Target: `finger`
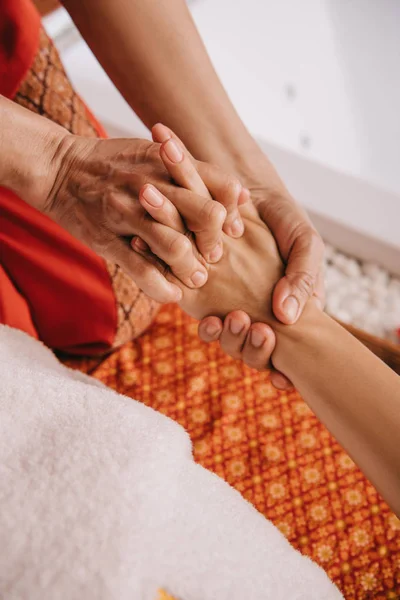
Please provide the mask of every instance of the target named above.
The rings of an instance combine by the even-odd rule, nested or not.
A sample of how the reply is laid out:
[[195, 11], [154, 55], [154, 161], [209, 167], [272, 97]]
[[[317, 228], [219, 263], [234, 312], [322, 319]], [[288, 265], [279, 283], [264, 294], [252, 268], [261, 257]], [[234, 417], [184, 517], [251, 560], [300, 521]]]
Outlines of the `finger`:
[[102, 224], [119, 235], [128, 236], [134, 234], [137, 223], [143, 215], [143, 210], [156, 221], [181, 233], [186, 232], [186, 228], [177, 209], [171, 201], [151, 184], [146, 184], [141, 189], [139, 193], [139, 201], [141, 206], [133, 205], [130, 197], [123, 193], [107, 193], [104, 204], [104, 215], [102, 219]]
[[143, 256], [133, 251], [129, 244], [115, 237], [104, 247], [102, 252], [97, 252], [105, 258], [114, 262], [120, 266], [133, 280], [141, 290], [151, 298], [161, 303], [178, 302], [182, 299], [182, 292], [179, 287], [168, 281], [155, 265], [150, 264]]
[[151, 184], [147, 184], [139, 191], [139, 200], [141, 205], [154, 220], [179, 232], [183, 233], [187, 230], [178, 211], [171, 201], [167, 198]]
[[286, 391], [292, 388], [293, 388], [293, 384], [281, 373], [277, 371], [272, 371], [271, 374], [271, 382], [274, 387], [279, 390]]
[[226, 215], [226, 210], [221, 204], [211, 199], [193, 193], [193, 192], [177, 187], [176, 189], [167, 191], [166, 189], [162, 188], [164, 192], [169, 194], [170, 199], [184, 220], [187, 228], [196, 235], [196, 243], [200, 252], [208, 262], [216, 262], [221, 258], [223, 253], [222, 240], [222, 228]]
[[170, 129], [162, 123], [158, 123], [151, 128], [152, 138], [154, 142], [162, 144], [168, 140], [168, 139], [173, 138], [184, 150], [187, 155], [195, 162], [194, 158], [180, 138]]
[[244, 228], [242, 219], [238, 209], [239, 200], [243, 203], [249, 199], [249, 192], [242, 192], [243, 188], [239, 180], [235, 177], [227, 174], [222, 170], [214, 165], [198, 161], [196, 164], [199, 175], [214, 199], [221, 203], [228, 210], [223, 229], [226, 234], [235, 237], [239, 237], [243, 234]]
[[[165, 166], [176, 183], [182, 187], [195, 193], [205, 201], [206, 211], [201, 214], [201, 222], [196, 226], [196, 230], [192, 228], [193, 219], [187, 220], [187, 225], [190, 230], [196, 233], [196, 242], [200, 251], [208, 262], [217, 262], [222, 256], [223, 251], [222, 238], [222, 228], [226, 215], [224, 208], [213, 200], [199, 175], [195, 166], [191, 159], [187, 156], [175, 140], [171, 138], [160, 147], [160, 155]], [[191, 205], [188, 209], [191, 213], [193, 208]]]
[[198, 330], [199, 336], [203, 341], [209, 343], [218, 340], [223, 330], [223, 324], [220, 318], [211, 316], [203, 319], [199, 324]]
[[276, 317], [282, 322], [286, 324], [292, 324], [296, 322], [301, 314], [309, 298], [313, 296], [322, 266], [323, 254], [323, 244], [321, 239], [317, 233], [310, 227], [306, 227], [304, 231], [297, 236], [289, 255], [288, 262], [284, 277], [277, 283], [273, 295], [273, 310]]
[[188, 154], [183, 146], [171, 137], [160, 146], [160, 155], [164, 164], [175, 183], [200, 195], [211, 198], [210, 194], [207, 188], [199, 174], [193, 161]]
[[149, 246], [143, 239], [138, 236], [133, 236], [130, 243], [132, 248], [137, 252], [141, 254], [146, 257], [147, 255], [151, 253], [151, 250]]
[[250, 201], [251, 197], [251, 193], [249, 189], [247, 188], [242, 188], [241, 192], [239, 196], [238, 202], [238, 206], [245, 204]]
[[184, 235], [166, 226], [156, 222], [144, 219], [140, 224], [138, 228], [137, 233], [143, 241], [147, 243], [152, 253], [167, 265], [175, 276], [183, 283], [191, 288], [197, 288], [202, 286], [207, 281], [208, 273], [204, 265], [195, 257], [191, 241]]
[[244, 343], [251, 324], [251, 319], [244, 311], [234, 311], [225, 317], [223, 331], [220, 337], [220, 343], [221, 347], [225, 353], [236, 359], [242, 359], [241, 354]]
[[274, 351], [276, 339], [273, 330], [267, 325], [263, 323], [255, 323], [251, 325], [249, 333], [246, 338], [242, 353], [242, 359], [245, 363], [247, 365], [258, 370], [264, 370], [268, 368], [270, 361], [272, 352]]
[[[242, 220], [237, 210], [237, 206], [245, 203], [250, 200], [250, 191], [242, 187], [237, 180], [229, 182], [225, 173], [217, 167], [199, 161], [195, 161], [182, 142], [169, 128], [159, 122], [152, 129], [152, 133], [153, 141], [162, 144], [172, 138], [195, 163], [200, 176], [211, 193], [215, 200], [222, 203], [227, 209], [227, 218], [224, 228], [225, 233], [234, 237], [240, 237], [243, 232]], [[203, 175], [207, 178], [207, 182], [204, 180]], [[228, 178], [231, 180], [236, 178]]]
[[[173, 132], [161, 124], [157, 124], [152, 131], [154, 140], [161, 142], [160, 155], [171, 177], [182, 187], [195, 193], [204, 198], [211, 200], [209, 192], [198, 172], [196, 166], [200, 164], [192, 158], [185, 147]], [[189, 221], [186, 217], [186, 222], [189, 229], [196, 233], [196, 242], [200, 251], [207, 261], [214, 263], [222, 257], [223, 251], [222, 238], [221, 234], [227, 214], [218, 203], [208, 204], [206, 210], [202, 215], [204, 222], [193, 223], [193, 218]], [[190, 204], [186, 213], [187, 218], [193, 208]], [[230, 200], [226, 194], [224, 199], [230, 207]], [[246, 200], [245, 193], [241, 199], [243, 204]], [[216, 168], [217, 173], [221, 172]]]

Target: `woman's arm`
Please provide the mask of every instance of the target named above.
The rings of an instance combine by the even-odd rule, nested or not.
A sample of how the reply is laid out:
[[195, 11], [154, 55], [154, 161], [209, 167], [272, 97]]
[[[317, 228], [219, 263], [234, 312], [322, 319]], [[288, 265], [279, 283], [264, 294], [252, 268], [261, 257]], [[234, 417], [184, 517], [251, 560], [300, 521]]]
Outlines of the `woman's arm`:
[[[49, 216], [100, 255], [124, 268], [142, 290], [154, 299], [163, 302], [177, 301], [182, 293], [170, 280], [169, 271], [163, 273], [131, 249], [131, 240], [139, 236], [156, 251], [179, 279], [190, 287], [202, 286], [207, 278], [207, 270], [201, 257], [196, 258], [188, 240], [181, 231], [183, 224], [177, 207], [192, 231], [196, 231], [196, 242], [203, 248], [207, 242], [209, 251], [221, 235], [226, 211], [220, 204], [207, 197], [180, 188], [173, 184], [159, 154], [159, 144], [139, 139], [115, 139], [109, 140], [76, 136], [50, 121], [0, 96], [0, 185], [9, 188], [30, 205]], [[167, 217], [162, 225], [147, 216], [144, 205], [152, 204], [164, 210]], [[205, 170], [208, 175], [213, 172], [213, 167], [205, 163], [181, 161], [182, 169], [188, 163], [192, 171]], [[218, 168], [217, 178], [223, 176]], [[190, 215], [185, 211], [190, 206]]]
[[[287, 323], [295, 322], [309, 297], [314, 292], [323, 297], [322, 280], [320, 273], [323, 250], [322, 242], [304, 212], [291, 197], [273, 167], [249, 133], [236, 112], [215, 72], [184, 0], [64, 0], [64, 4], [100, 62], [132, 108], [149, 127], [160, 120], [175, 131], [195, 157], [218, 165], [228, 172], [235, 173], [250, 190], [261, 217], [273, 232], [284, 260], [288, 263], [285, 274], [275, 292], [276, 302], [274, 306], [277, 318]], [[239, 215], [235, 204], [224, 203], [229, 212], [224, 231], [230, 234], [232, 225]], [[213, 196], [223, 202], [223, 196]]]
[[310, 303], [298, 323], [291, 326], [276, 325], [277, 342], [273, 360], [274, 366], [289, 377], [314, 412], [346, 450], [398, 515], [400, 515], [400, 377], [331, 318], [317, 310]]
[[[274, 319], [271, 306], [272, 291], [282, 272], [282, 263], [271, 233], [256, 213], [251, 204], [240, 207], [246, 226], [244, 235], [238, 241], [225, 237], [225, 254], [219, 263], [210, 267], [208, 280], [205, 286], [198, 290], [183, 289], [182, 308], [196, 318], [203, 319], [209, 315], [217, 315], [224, 320], [224, 329], [219, 341], [224, 350], [227, 339], [234, 339], [235, 358], [241, 358], [247, 353], [249, 363], [256, 367], [259, 354], [270, 354], [272, 327], [276, 336], [276, 346], [273, 356], [273, 366], [291, 379], [311, 408], [348, 452], [399, 515], [400, 508], [400, 378], [345, 330], [317, 308], [314, 301], [310, 301], [298, 322], [293, 325], [283, 325]], [[240, 325], [232, 330], [232, 321]], [[179, 178], [179, 171], [172, 176]]]
[[28, 203], [41, 211], [44, 201], [50, 193], [52, 183], [57, 175], [57, 157], [64, 138], [68, 135], [67, 131], [49, 120], [39, 116], [23, 108], [0, 95], [0, 185], [9, 188]]

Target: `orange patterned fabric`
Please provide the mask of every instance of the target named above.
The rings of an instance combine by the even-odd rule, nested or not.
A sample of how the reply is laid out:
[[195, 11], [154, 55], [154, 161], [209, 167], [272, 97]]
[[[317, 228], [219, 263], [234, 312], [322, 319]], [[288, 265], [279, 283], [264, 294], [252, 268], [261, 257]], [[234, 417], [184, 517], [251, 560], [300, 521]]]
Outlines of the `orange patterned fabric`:
[[197, 323], [175, 306], [167, 306], [160, 311], [151, 329], [140, 338], [126, 345], [101, 362], [94, 360], [74, 363], [119, 392], [143, 402], [180, 423], [189, 433], [193, 441], [195, 459], [205, 467], [217, 473], [234, 487], [281, 530], [294, 546], [320, 564], [341, 589], [347, 600], [384, 600], [400, 598], [400, 522], [344, 451], [312, 413], [297, 392], [283, 393], [272, 388], [268, 373], [258, 373], [224, 355], [217, 344], [205, 345], [197, 337]]

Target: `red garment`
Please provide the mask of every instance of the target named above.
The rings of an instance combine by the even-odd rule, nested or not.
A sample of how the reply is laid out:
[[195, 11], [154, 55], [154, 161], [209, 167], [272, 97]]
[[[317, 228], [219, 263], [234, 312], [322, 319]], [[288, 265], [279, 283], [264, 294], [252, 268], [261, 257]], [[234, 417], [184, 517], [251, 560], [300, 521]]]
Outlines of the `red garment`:
[[16, 92], [23, 78], [30, 66], [36, 53], [38, 47], [40, 24], [40, 15], [30, 0], [0, 0], [0, 93], [11, 99]]
[[[104, 261], [55, 223], [20, 199], [12, 192], [0, 187], [0, 322], [19, 329], [41, 340], [50, 347], [70, 352], [83, 354], [104, 352], [111, 348], [115, 337], [117, 321], [116, 303], [110, 279]], [[38, 50], [40, 27], [40, 17], [30, 0], [0, 0], [0, 93], [12, 98], [25, 78]], [[105, 132], [88, 111], [87, 118], [101, 137]]]
[[11, 192], [2, 188], [0, 195], [0, 257], [2, 269], [0, 273], [0, 321], [38, 337], [50, 347], [83, 354], [105, 352], [110, 348], [114, 340], [116, 329], [116, 304], [109, 277], [103, 260], [52, 221], [21, 200]]

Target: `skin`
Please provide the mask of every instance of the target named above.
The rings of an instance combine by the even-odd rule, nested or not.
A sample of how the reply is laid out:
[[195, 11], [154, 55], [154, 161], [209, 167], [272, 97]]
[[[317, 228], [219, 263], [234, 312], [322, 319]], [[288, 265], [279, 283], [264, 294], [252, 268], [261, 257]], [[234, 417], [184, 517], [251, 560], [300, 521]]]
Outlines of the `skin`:
[[[206, 341], [219, 341], [223, 350], [233, 358], [242, 360], [249, 366], [258, 370], [270, 369], [273, 384], [280, 389], [287, 389], [291, 387], [291, 382], [283, 375], [274, 369], [270, 359], [275, 345], [275, 335], [273, 329], [264, 322], [252, 322], [248, 314], [243, 310], [245, 306], [240, 303], [233, 306], [241, 310], [227, 310], [224, 304], [224, 310], [216, 310], [213, 316], [204, 315], [199, 326], [199, 335]], [[160, 154], [164, 163], [170, 174], [179, 185], [199, 193], [204, 193], [204, 185], [197, 171], [191, 163], [192, 157], [177, 136], [165, 126], [158, 124], [152, 129], [153, 136], [163, 140], [160, 150]], [[271, 234], [252, 203], [239, 202], [239, 212], [246, 217], [243, 222], [251, 222], [250, 229], [258, 234], [253, 238], [258, 240], [260, 252], [264, 245], [269, 249], [271, 242]], [[183, 157], [179, 162], [174, 162], [167, 158], [163, 149], [165, 145], [171, 137], [180, 145]], [[156, 219], [165, 224], [169, 224], [161, 209], [158, 214], [150, 213]], [[223, 261], [229, 258], [229, 242], [225, 235]], [[139, 250], [144, 256], [148, 256], [151, 249], [144, 244]], [[274, 254], [279, 256], [275, 241], [272, 246]], [[263, 276], [261, 272], [257, 281], [263, 281]], [[270, 290], [273, 298], [276, 285]], [[221, 282], [229, 285], [222, 276]], [[247, 281], [248, 286], [253, 287], [252, 282]], [[214, 270], [209, 267], [211, 276]], [[184, 232], [184, 228], [179, 231]], [[282, 268], [280, 273], [282, 277]]]
[[273, 291], [282, 274], [284, 267], [274, 238], [251, 204], [239, 207], [245, 227], [244, 235], [240, 239], [224, 238], [224, 257], [216, 264], [210, 265], [207, 283], [200, 289], [183, 288], [181, 307], [196, 319], [203, 319], [212, 313], [224, 320], [224, 330], [238, 314], [237, 308], [245, 309], [252, 334], [238, 339], [237, 350], [239, 356], [250, 349], [253, 334], [258, 332], [262, 322], [274, 330], [277, 340], [271, 357], [275, 368], [292, 381], [310, 407], [350, 455], [386, 500], [396, 514], [400, 516], [400, 446], [398, 442], [400, 427], [400, 378], [393, 371], [319, 308], [315, 299], [311, 299], [295, 325], [285, 325], [276, 319], [273, 312]]
[[[196, 159], [217, 165], [226, 172], [234, 174], [245, 188], [250, 190], [251, 199], [259, 214], [275, 237], [285, 268], [283, 276], [273, 290], [273, 307], [275, 317], [284, 323], [295, 323], [310, 297], [318, 297], [320, 306], [324, 303], [322, 276], [323, 244], [304, 211], [291, 196], [267, 158], [262, 152], [237, 114], [214, 70], [184, 0], [171, 0], [148, 2], [132, 0], [64, 0], [64, 4], [92, 50], [125, 99], [148, 127], [160, 121], [176, 133]], [[198, 331], [205, 341], [221, 338], [228, 353], [237, 356], [237, 340], [235, 336], [227, 337], [222, 321], [214, 316], [206, 319]], [[240, 223], [239, 204], [224, 200], [224, 205], [227, 210], [227, 218], [222, 229], [231, 236], [234, 223]], [[165, 131], [153, 131], [154, 140], [161, 143], [165, 142]], [[243, 313], [235, 313], [235, 319], [245, 327], [248, 322]], [[258, 365], [266, 364], [264, 346], [260, 346]], [[217, 196], [212, 192], [213, 198], [222, 201], [224, 195]], [[277, 377], [273, 380], [282, 383], [282, 379]], [[212, 191], [208, 181], [205, 186]], [[268, 343], [273, 348], [271, 336]], [[248, 356], [242, 355], [246, 363]]]
[[[197, 287], [204, 284], [208, 275], [203, 255], [194, 256], [191, 245], [185, 235], [178, 232], [183, 216], [189, 229], [194, 232], [197, 246], [210, 263], [220, 258], [222, 253], [221, 234], [227, 212], [222, 203], [178, 186], [173, 183], [160, 155], [160, 144], [139, 139], [100, 140], [71, 135], [64, 129], [0, 96], [0, 182], [38, 210], [46, 214], [103, 257], [120, 265], [135, 281], [144, 292], [159, 302], [178, 301], [181, 296], [180, 289], [148, 262], [132, 250], [130, 241], [140, 235], [166, 263], [172, 273], [189, 287]], [[220, 195], [222, 202], [235, 205], [240, 200], [243, 190], [237, 179], [225, 175], [220, 169], [199, 161], [191, 160], [191, 169], [200, 172], [204, 180]], [[162, 193], [160, 206], [169, 217], [168, 227], [152, 219], [145, 208], [157, 201], [157, 190]], [[171, 142], [163, 148], [164, 159], [171, 151]], [[242, 228], [233, 235], [242, 235]], [[206, 189], [203, 182], [201, 192]]]

